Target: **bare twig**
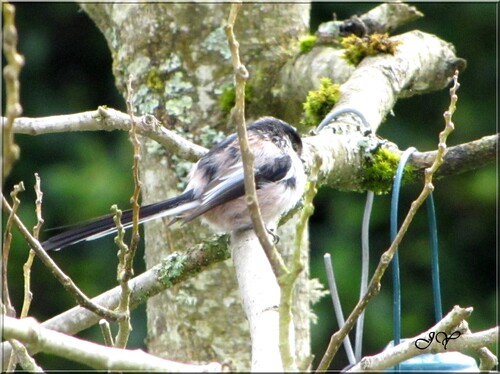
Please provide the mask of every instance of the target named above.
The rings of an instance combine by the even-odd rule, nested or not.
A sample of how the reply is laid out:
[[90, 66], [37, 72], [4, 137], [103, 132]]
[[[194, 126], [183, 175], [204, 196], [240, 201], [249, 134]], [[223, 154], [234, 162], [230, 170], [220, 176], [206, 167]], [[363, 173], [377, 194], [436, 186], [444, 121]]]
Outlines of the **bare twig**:
[[[357, 178], [359, 168], [363, 166], [363, 158], [358, 158], [345, 152], [332, 152], [332, 149], [344, 149], [349, 150], [353, 143], [350, 138], [337, 135], [327, 135], [322, 133], [321, 136], [312, 136], [303, 139], [305, 164], [306, 168], [311, 168], [315, 158], [320, 157], [326, 161], [321, 174], [327, 176], [332, 174], [336, 177], [321, 181], [322, 185], [326, 183], [331, 187], [346, 190], [358, 190], [361, 182]], [[98, 111], [92, 111], [74, 114], [37, 118], [15, 118], [13, 132], [17, 134], [38, 135], [74, 131], [103, 131], [117, 130], [128, 131], [130, 127], [130, 117], [126, 114], [109, 108], [99, 107]], [[488, 164], [494, 163], [496, 159], [498, 142], [498, 133], [448, 148], [443, 164], [437, 172], [435, 178], [458, 174], [483, 167]], [[150, 115], [139, 117], [135, 116], [138, 134], [149, 137], [164, 146], [169, 152], [177, 154], [181, 158], [191, 161], [196, 161], [208, 150], [198, 145], [194, 144], [173, 132], [162, 127], [157, 119]], [[434, 160], [436, 151], [414, 152], [409, 161], [421, 178], [416, 178], [423, 181], [424, 169], [430, 166]], [[380, 142], [397, 152], [398, 146], [386, 140]], [[335, 160], [335, 169], [330, 159], [332, 153]], [[7, 118], [3, 117], [1, 122], [5, 123]], [[356, 146], [355, 152], [360, 151]]]
[[134, 274], [132, 269], [135, 252], [140, 238], [139, 229], [139, 219], [141, 184], [139, 176], [139, 163], [141, 159], [141, 144], [137, 135], [137, 125], [134, 118], [133, 99], [132, 76], [130, 76], [127, 83], [127, 108], [129, 113], [131, 124], [131, 128], [129, 132], [130, 138], [133, 148], [133, 162], [132, 169], [134, 185], [133, 195], [131, 199], [132, 203], [133, 221], [131, 242], [130, 245], [130, 254], [126, 257], [127, 275], [127, 280]]
[[330, 363], [348, 332], [352, 329], [357, 319], [365, 308], [370, 299], [378, 293], [380, 289], [380, 282], [385, 272], [415, 215], [419, 208], [425, 201], [434, 188], [432, 181], [433, 175], [443, 162], [445, 151], [446, 153], [446, 140], [449, 134], [453, 131], [454, 127], [451, 118], [456, 108], [457, 97], [456, 92], [459, 86], [458, 81], [458, 70], [453, 77], [454, 83], [450, 91], [451, 100], [448, 110], [444, 113], [445, 121], [445, 128], [439, 135], [439, 141], [437, 154], [432, 166], [425, 171], [425, 181], [423, 189], [419, 196], [412, 204], [393, 242], [387, 251], [382, 254], [381, 258], [368, 287], [366, 294], [359, 301], [344, 324], [331, 338], [326, 351], [316, 371], [323, 371], [327, 370]]
[[[17, 196], [19, 192], [25, 191], [23, 182], [18, 183], [20, 184], [15, 185], [10, 195], [13, 201], [13, 205], [6, 223], [4, 237], [2, 256], [2, 301], [6, 309], [6, 314], [14, 317], [16, 313], [10, 299], [8, 283], [8, 263], [11, 246], [12, 236], [11, 230], [15, 215], [20, 203], [20, 201]], [[6, 199], [2, 196], [4, 200]]]
[[35, 184], [34, 188], [36, 196], [35, 207], [35, 211], [37, 222], [33, 229], [33, 236], [37, 239], [39, 238], [39, 234], [42, 226], [44, 222], [42, 215], [42, 211], [43, 193], [41, 189], [41, 180], [38, 174], [39, 173], [35, 173]]
[[127, 350], [108, 347], [66, 335], [43, 327], [32, 318], [28, 318], [21, 320], [5, 316], [3, 334], [10, 339], [15, 338], [30, 346], [34, 346], [39, 350], [85, 364], [94, 369], [115, 371], [122, 370], [145, 371], [184, 372], [221, 371], [221, 365], [217, 363], [210, 363], [206, 365], [192, 365], [166, 360], [146, 353], [140, 350]]
[[[462, 308], [456, 305], [443, 319], [426, 331], [412, 338], [406, 339], [400, 344], [394, 347], [387, 348], [381, 353], [371, 356], [364, 357], [361, 361], [347, 371], [351, 372], [385, 370], [401, 362], [425, 353], [433, 353], [433, 354], [453, 351], [464, 352], [472, 350], [477, 350], [488, 345], [494, 344], [497, 340], [498, 336], [498, 327], [492, 328], [488, 330], [474, 333], [469, 331], [465, 319], [472, 313], [472, 308]], [[484, 370], [490, 370], [494, 367], [490, 367]]]
[[[272, 273], [268, 272], [271, 277], [276, 277], [277, 282], [289, 272], [276, 248], [271, 242], [261, 215], [255, 184], [254, 169], [254, 155], [249, 146], [247, 131], [245, 121], [245, 85], [249, 75], [245, 67], [241, 62], [239, 54], [239, 44], [236, 40], [233, 29], [237, 15], [241, 7], [241, 2], [232, 4], [227, 24], [225, 30], [231, 52], [235, 81], [235, 105], [232, 113], [237, 126], [237, 131], [244, 171], [245, 198], [256, 236], [271, 266]], [[269, 318], [265, 321], [272, 321], [269, 328], [280, 330], [271, 332], [275, 339], [269, 338], [267, 342], [271, 342], [271, 351], [265, 353], [256, 347], [259, 343], [258, 336], [264, 324], [260, 319], [254, 318], [255, 308], [245, 308], [252, 332], [252, 370], [258, 370], [257, 364], [265, 368], [261, 355], [266, 358], [268, 369], [272, 364], [278, 370], [294, 368], [295, 364], [291, 352], [289, 338], [291, 315], [291, 302], [286, 312], [283, 308], [279, 316], [286, 316], [286, 321], [277, 320], [268, 312]], [[269, 301], [271, 305], [267, 305], [266, 309], [275, 306], [274, 302], [279, 302], [279, 296], [273, 301], [276, 294], [270, 290], [278, 289], [278, 284], [269, 284], [268, 292], [271, 299], [260, 297]], [[240, 268], [240, 259], [238, 245], [233, 248], [235, 266], [238, 272], [249, 274], [244, 267]], [[252, 293], [247, 293], [245, 297], [250, 298], [256, 296]], [[246, 282], [239, 280], [241, 289]], [[257, 252], [253, 259], [261, 259]], [[244, 301], [244, 305], [248, 306], [253, 303]], [[279, 351], [274, 343], [279, 343]], [[293, 290], [293, 281], [290, 286]]]
[[16, 339], [8, 339], [13, 348], [15, 354], [11, 356], [9, 366], [5, 372], [10, 372], [14, 371], [16, 363], [19, 363], [23, 370], [30, 372], [45, 372], [40, 366], [39, 367], [33, 358], [29, 354], [25, 346]]
[[74, 283], [71, 278], [67, 276], [47, 254], [44, 250], [39, 241], [34, 238], [24, 224], [17, 215], [13, 213], [13, 209], [2, 194], [2, 204], [5, 211], [12, 216], [12, 220], [30, 246], [36, 253], [37, 256], [51, 272], [67, 291], [73, 294], [79, 304], [104, 318], [111, 320], [120, 320], [125, 317], [122, 314], [111, 311], [96, 304], [89, 299]]
[[[482, 371], [489, 371], [494, 369], [498, 364], [498, 359], [487, 347], [487, 346], [498, 342], [499, 331], [498, 330], [498, 326], [495, 328], [496, 332], [491, 329], [484, 331], [473, 333], [464, 322], [464, 328], [462, 334], [466, 336], [469, 334], [474, 334], [474, 338], [460, 345], [460, 351], [471, 350], [475, 352], [478, 356], [480, 361], [479, 369]], [[491, 333], [495, 334], [493, 338], [489, 337]], [[480, 344], [476, 344], [480, 341]]]
[[[115, 340], [115, 346], [123, 348], [126, 346], [132, 327], [130, 323], [130, 300], [131, 290], [128, 283], [133, 275], [133, 262], [138, 244], [140, 239], [139, 228], [139, 217], [140, 205], [139, 201], [141, 188], [141, 183], [139, 177], [139, 162], [141, 158], [141, 145], [137, 136], [137, 125], [134, 118], [133, 101], [132, 76], [129, 76], [127, 83], [127, 109], [130, 117], [131, 127], [129, 133], [130, 140], [133, 147], [133, 162], [132, 169], [134, 184], [134, 191], [131, 199], [132, 207], [132, 232], [130, 245], [126, 246], [123, 242], [123, 232], [117, 236], [122, 245], [119, 245], [119, 255], [118, 278], [122, 291], [120, 302], [117, 310], [128, 317], [119, 322], [119, 330]], [[121, 211], [117, 216], [117, 225], [123, 230], [120, 223]]]
[[127, 268], [127, 257], [130, 251], [128, 246], [124, 243], [125, 230], [121, 222], [122, 211], [118, 209], [116, 205], [113, 205], [111, 209], [115, 217], [113, 217], [117, 230], [117, 234], [114, 240], [118, 248], [117, 280], [119, 284], [120, 292], [120, 297], [116, 311], [126, 316], [118, 323], [118, 331], [115, 340], [114, 346], [118, 348], [125, 348], [132, 328], [130, 324], [130, 306], [129, 308], [131, 290], [128, 282], [129, 278], [129, 271]]
[[103, 334], [104, 343], [105, 345], [110, 347], [114, 346], [114, 342], [111, 331], [110, 326], [108, 321], [104, 319], [99, 320], [99, 326], [102, 334]]
[[3, 179], [9, 174], [15, 161], [19, 158], [20, 150], [18, 146], [14, 143], [14, 133], [13, 128], [15, 118], [21, 115], [22, 111], [22, 107], [20, 103], [20, 88], [19, 77], [20, 71], [24, 64], [24, 57], [17, 52], [17, 45], [18, 39], [17, 30], [15, 24], [15, 6], [5, 3], [2, 6], [4, 15], [3, 42], [3, 49], [7, 64], [4, 68], [5, 87], [6, 99], [6, 121], [2, 117], [3, 127]]
[[[12, 211], [7, 220], [4, 237], [2, 256], [2, 285], [1, 314], [14, 317], [17, 314], [11, 302], [8, 284], [8, 263], [11, 246], [12, 236], [11, 230], [13, 217], [20, 204], [20, 201], [17, 196], [19, 192], [25, 191], [23, 182], [18, 183], [20, 184], [15, 185], [10, 195], [13, 201], [13, 206]], [[25, 365], [29, 366], [32, 362], [24, 346], [19, 342], [11, 338], [10, 343], [14, 349], [15, 354], [10, 357], [7, 368], [10, 372], [14, 370], [17, 362], [19, 361], [24, 368]]]
[[[101, 106], [97, 110], [73, 114], [34, 118], [21, 117], [16, 119], [13, 126], [13, 132], [21, 134], [38, 135], [54, 133], [61, 133], [77, 131], [95, 131], [102, 130], [107, 131], [116, 130], [129, 131], [131, 126], [130, 117], [127, 113], [120, 112], [114, 109]], [[205, 148], [195, 144], [187, 140], [174, 132], [167, 129], [153, 116], [148, 114], [143, 116], [133, 116], [136, 124], [137, 133], [141, 135], [146, 136], [164, 146], [170, 153], [175, 154], [179, 157], [191, 161], [196, 161], [209, 150]], [[6, 119], [2, 117], [2, 123]]]
[[[479, 139], [451, 147], [449, 147], [444, 157], [443, 163], [435, 175], [436, 179], [451, 175], [455, 175], [480, 168], [492, 163], [496, 160], [499, 134], [496, 134], [483, 137]], [[425, 169], [431, 166], [437, 154], [437, 151], [429, 151], [427, 152], [414, 152], [409, 159], [409, 164], [415, 168], [417, 174], [423, 178]]]
[[[25, 318], [28, 314], [32, 299], [31, 284], [31, 269], [35, 255], [34, 249], [29, 249], [28, 258], [23, 266], [24, 292], [23, 303], [20, 318]], [[15, 359], [25, 371], [35, 371], [42, 372], [43, 370], [37, 365], [35, 361], [28, 353], [25, 347], [17, 341], [10, 341], [16, 353], [10, 357], [9, 367], [13, 367]], [[40, 230], [43, 224], [42, 211], [42, 200], [43, 194], [41, 190], [39, 175], [35, 173], [35, 187], [34, 187], [36, 195], [35, 207], [35, 211], [37, 222], [33, 229], [33, 237], [38, 240]]]
[[254, 156], [249, 146], [245, 122], [245, 84], [249, 74], [245, 67], [241, 62], [239, 54], [239, 44], [235, 38], [233, 30], [234, 25], [238, 12], [241, 7], [241, 3], [233, 3], [231, 9], [227, 24], [225, 29], [231, 54], [235, 78], [235, 106], [233, 110], [233, 115], [237, 125], [237, 130], [244, 170], [245, 196], [250, 215], [256, 235], [270, 262], [273, 270], [277, 278], [286, 273], [287, 273], [286, 267], [281, 257], [270, 240], [267, 231], [261, 215], [256, 192], [254, 173]]
[[[23, 266], [24, 282], [24, 294], [22, 310], [19, 318], [23, 318], [27, 316], [31, 303], [32, 299], [31, 286], [31, 269], [35, 255], [36, 255], [33, 249], [29, 249], [28, 258]], [[37, 222], [33, 229], [33, 237], [38, 240], [40, 231], [44, 221], [42, 217], [42, 207], [43, 193], [41, 190], [41, 181], [39, 175], [35, 172], [35, 187], [34, 187], [36, 195], [35, 207], [35, 211]]]

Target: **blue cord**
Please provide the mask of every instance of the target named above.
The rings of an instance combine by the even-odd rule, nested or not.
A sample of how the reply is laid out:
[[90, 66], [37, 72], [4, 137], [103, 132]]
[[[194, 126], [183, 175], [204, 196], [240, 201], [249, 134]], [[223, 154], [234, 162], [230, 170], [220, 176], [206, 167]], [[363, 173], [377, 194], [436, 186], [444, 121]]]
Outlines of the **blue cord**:
[[[399, 195], [404, 168], [411, 154], [416, 150], [414, 147], [410, 147], [402, 154], [398, 165], [393, 185], [391, 201], [390, 230], [390, 239], [392, 243], [397, 235], [398, 227], [398, 209]], [[399, 256], [397, 250], [392, 261], [393, 295], [393, 322], [394, 326], [393, 331], [393, 335], [394, 347], [400, 343], [401, 329], [401, 293], [400, 284], [399, 261]], [[396, 365], [394, 370], [399, 371], [399, 365]]]
[[434, 204], [433, 194], [431, 193], [427, 199], [426, 202], [428, 218], [430, 235], [431, 241], [431, 254], [432, 258], [431, 262], [432, 272], [432, 282], [434, 302], [435, 316], [436, 322], [442, 319], [442, 306], [440, 285], [439, 272], [439, 251], [438, 244], [437, 225], [435, 209]]

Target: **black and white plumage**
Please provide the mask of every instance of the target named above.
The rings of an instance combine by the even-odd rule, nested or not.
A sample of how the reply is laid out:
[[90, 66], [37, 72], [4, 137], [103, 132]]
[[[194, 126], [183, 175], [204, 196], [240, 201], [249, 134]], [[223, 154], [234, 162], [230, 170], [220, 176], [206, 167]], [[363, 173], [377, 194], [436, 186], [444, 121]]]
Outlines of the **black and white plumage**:
[[[250, 229], [252, 224], [244, 197], [245, 193], [242, 162], [238, 138], [234, 133], [216, 145], [195, 164], [189, 175], [189, 183], [181, 195], [167, 200], [142, 206], [139, 213], [140, 224], [161, 217], [173, 217], [169, 224], [178, 220], [188, 222], [200, 216], [213, 229], [220, 232]], [[295, 206], [303, 194], [306, 180], [303, 164], [300, 158], [302, 143], [300, 137], [294, 128], [281, 120], [271, 117], [262, 117], [247, 127], [249, 144], [254, 156], [254, 165], [257, 194], [262, 216], [266, 225], [274, 223], [286, 212]], [[54, 236], [41, 244], [45, 250], [56, 250], [86, 240], [92, 240], [116, 232], [116, 227], [111, 214], [73, 228]], [[132, 226], [132, 210], [123, 211], [122, 223], [126, 228]]]

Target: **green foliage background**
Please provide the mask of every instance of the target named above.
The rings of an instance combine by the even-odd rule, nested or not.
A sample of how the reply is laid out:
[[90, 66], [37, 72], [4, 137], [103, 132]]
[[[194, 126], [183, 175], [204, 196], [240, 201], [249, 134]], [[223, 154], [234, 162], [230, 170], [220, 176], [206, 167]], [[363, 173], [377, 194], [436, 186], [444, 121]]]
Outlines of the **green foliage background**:
[[[21, 77], [22, 102], [25, 116], [37, 117], [93, 110], [101, 104], [125, 111], [124, 101], [115, 89], [111, 69], [111, 58], [103, 37], [89, 18], [73, 3], [16, 3], [21, 53], [27, 58]], [[107, 213], [113, 203], [125, 208], [132, 193], [131, 148], [126, 134], [101, 132], [37, 136], [19, 135], [15, 138], [21, 147], [22, 157], [9, 177], [4, 190], [9, 191], [14, 183], [24, 181], [27, 191], [22, 194], [21, 216], [30, 227], [34, 225], [34, 172], [40, 174], [44, 196], [45, 228], [67, 225]], [[495, 164], [486, 168], [437, 181], [435, 194], [441, 255], [441, 277], [444, 312], [454, 305], [475, 306], [469, 325], [474, 331], [497, 325], [496, 197], [497, 185]], [[498, 5], [494, 3], [416, 3], [425, 16], [396, 33], [416, 29], [435, 34], [456, 46], [458, 56], [467, 59], [468, 68], [460, 78], [458, 109], [454, 118], [457, 130], [449, 137], [449, 145], [470, 141], [496, 132], [497, 77], [496, 42], [496, 17]], [[325, 252], [331, 252], [344, 313], [349, 313], [358, 298], [360, 269], [360, 231], [365, 195], [341, 192], [323, 188], [316, 198], [316, 210], [311, 223], [311, 274], [327, 284], [322, 257]], [[430, 252], [425, 209], [419, 213], [400, 249], [403, 313], [403, 337], [410, 337], [434, 324], [430, 274]], [[436, 149], [438, 132], [443, 128], [442, 112], [448, 107], [449, 98], [447, 90], [399, 101], [379, 134], [397, 143], [403, 149], [412, 145], [422, 151]], [[112, 240], [108, 238], [94, 243], [85, 243], [51, 255], [88, 295], [96, 295], [115, 285], [116, 260]], [[32, 275], [34, 297], [31, 314], [41, 322], [75, 305], [74, 301], [36, 259]], [[389, 273], [382, 282], [382, 291], [367, 308], [364, 354], [379, 352], [392, 337], [391, 283]], [[380, 255], [389, 245], [389, 196], [376, 197], [371, 222], [371, 271], [375, 266]], [[329, 297], [314, 306], [319, 320], [313, 327], [313, 350], [317, 360], [322, 354], [331, 334], [337, 328]], [[339, 19], [361, 14], [375, 6], [369, 3], [313, 3], [311, 32], [335, 13]], [[16, 308], [20, 311], [22, 299], [21, 269], [26, 257], [27, 247], [16, 232], [9, 266], [11, 295]], [[143, 307], [134, 312], [132, 347], [144, 347], [145, 314]], [[87, 367], [40, 354], [35, 357], [45, 369], [83, 369]], [[417, 185], [404, 187], [400, 201], [400, 218], [421, 189]], [[339, 369], [348, 364], [342, 349], [330, 368]], [[97, 327], [81, 333], [84, 337], [102, 341]], [[137, 262], [137, 274], [144, 268], [140, 253]]]

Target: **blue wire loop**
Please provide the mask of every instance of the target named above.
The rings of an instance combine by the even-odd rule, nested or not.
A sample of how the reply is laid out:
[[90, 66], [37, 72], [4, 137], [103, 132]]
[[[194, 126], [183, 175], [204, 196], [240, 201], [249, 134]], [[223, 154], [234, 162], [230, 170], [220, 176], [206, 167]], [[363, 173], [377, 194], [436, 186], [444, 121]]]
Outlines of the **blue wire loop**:
[[[393, 185], [391, 200], [390, 231], [390, 239], [392, 243], [397, 235], [398, 227], [398, 210], [399, 196], [402, 178], [404, 172], [404, 168], [411, 154], [417, 150], [413, 147], [411, 147], [406, 150], [402, 154], [398, 165]], [[393, 296], [393, 335], [394, 347], [400, 343], [401, 329], [401, 293], [400, 284], [399, 261], [399, 256], [397, 251], [396, 251], [392, 261]], [[399, 371], [399, 365], [396, 365], [394, 370]]]
[[[436, 321], [442, 320], [442, 306], [439, 275], [439, 260], [438, 249], [437, 226], [433, 195], [431, 193], [426, 201], [431, 242], [432, 281], [435, 315]], [[398, 229], [398, 208], [402, 177], [404, 172], [404, 168], [410, 157], [417, 150], [413, 146], [405, 150], [402, 155], [399, 162], [394, 180], [391, 201], [390, 232], [391, 243], [395, 239]], [[400, 343], [401, 331], [401, 293], [399, 263], [399, 253], [396, 251], [392, 261], [393, 289], [393, 321], [394, 347]], [[363, 222], [363, 275], [367, 276], [368, 250], [368, 225], [371, 209], [373, 202], [373, 192], [369, 192], [367, 196], [367, 204], [365, 211]], [[346, 113], [353, 113], [359, 117], [369, 132], [371, 132], [371, 127], [362, 113], [355, 109], [347, 108], [340, 108], [342, 109], [333, 110], [323, 119], [316, 129], [316, 133], [329, 124], [337, 117]], [[356, 334], [356, 347], [355, 358], [356, 362], [360, 360], [361, 353], [363, 322], [364, 312], [358, 324]], [[349, 342], [345, 341], [346, 347], [352, 357], [352, 350]], [[363, 282], [367, 281], [362, 278], [360, 294], [363, 294]], [[395, 365], [394, 369], [399, 372], [399, 365]]]
[[[439, 274], [439, 265], [437, 227], [433, 195], [431, 193], [426, 201], [430, 235], [431, 241], [432, 284], [434, 301], [435, 317], [437, 322], [442, 319], [442, 307]], [[401, 156], [394, 181], [391, 202], [391, 217], [390, 230], [391, 242], [395, 239], [398, 229], [398, 205], [401, 182], [405, 166], [410, 156], [416, 149], [412, 147], [406, 150]], [[397, 250], [392, 261], [393, 277], [393, 299], [394, 347], [400, 343], [401, 329], [401, 294], [398, 251]], [[394, 367], [397, 372], [399, 369], [399, 364]]]
[[439, 253], [437, 229], [437, 223], [434, 202], [432, 191], [426, 201], [427, 213], [428, 215], [429, 229], [431, 241], [431, 253], [432, 257], [431, 264], [433, 294], [434, 300], [435, 315], [436, 323], [443, 318], [442, 308], [441, 293], [439, 271]]
[[[436, 214], [434, 206], [434, 200], [432, 191], [426, 201], [429, 226], [429, 232], [431, 240], [432, 285], [434, 300], [434, 313], [437, 322], [443, 318], [441, 295], [441, 288], [439, 280], [439, 252], [437, 232]], [[391, 203], [391, 213], [390, 232], [391, 242], [395, 240], [398, 230], [398, 215], [399, 193], [401, 189], [401, 182], [403, 178], [404, 168], [410, 157], [417, 149], [411, 146], [402, 154], [398, 164], [392, 190]], [[396, 250], [392, 262], [393, 304], [394, 341], [393, 346], [399, 345], [401, 339], [401, 281], [399, 271], [399, 255]], [[368, 248], [368, 231], [369, 219], [373, 202], [373, 192], [369, 191], [367, 196], [367, 200], [363, 222], [362, 238], [363, 250], [362, 254], [363, 260], [360, 298], [364, 291], [363, 284], [367, 282], [363, 277], [367, 278]], [[371, 133], [371, 127], [362, 113], [355, 109], [349, 108], [343, 108], [332, 110], [321, 122], [315, 130], [316, 134], [332, 122], [337, 117], [346, 113], [352, 113], [360, 118], [367, 131], [365, 135]], [[358, 322], [356, 334], [355, 361], [359, 361], [361, 356], [363, 322], [364, 312]], [[351, 344], [347, 339], [344, 343], [348, 352], [351, 364], [353, 360]], [[340, 320], [343, 320], [342, 312], [339, 304], [336, 309], [339, 309], [341, 315]], [[395, 365], [394, 370], [399, 372], [399, 365]], [[333, 276], [329, 283], [335, 282]], [[330, 284], [330, 289], [335, 286]]]

